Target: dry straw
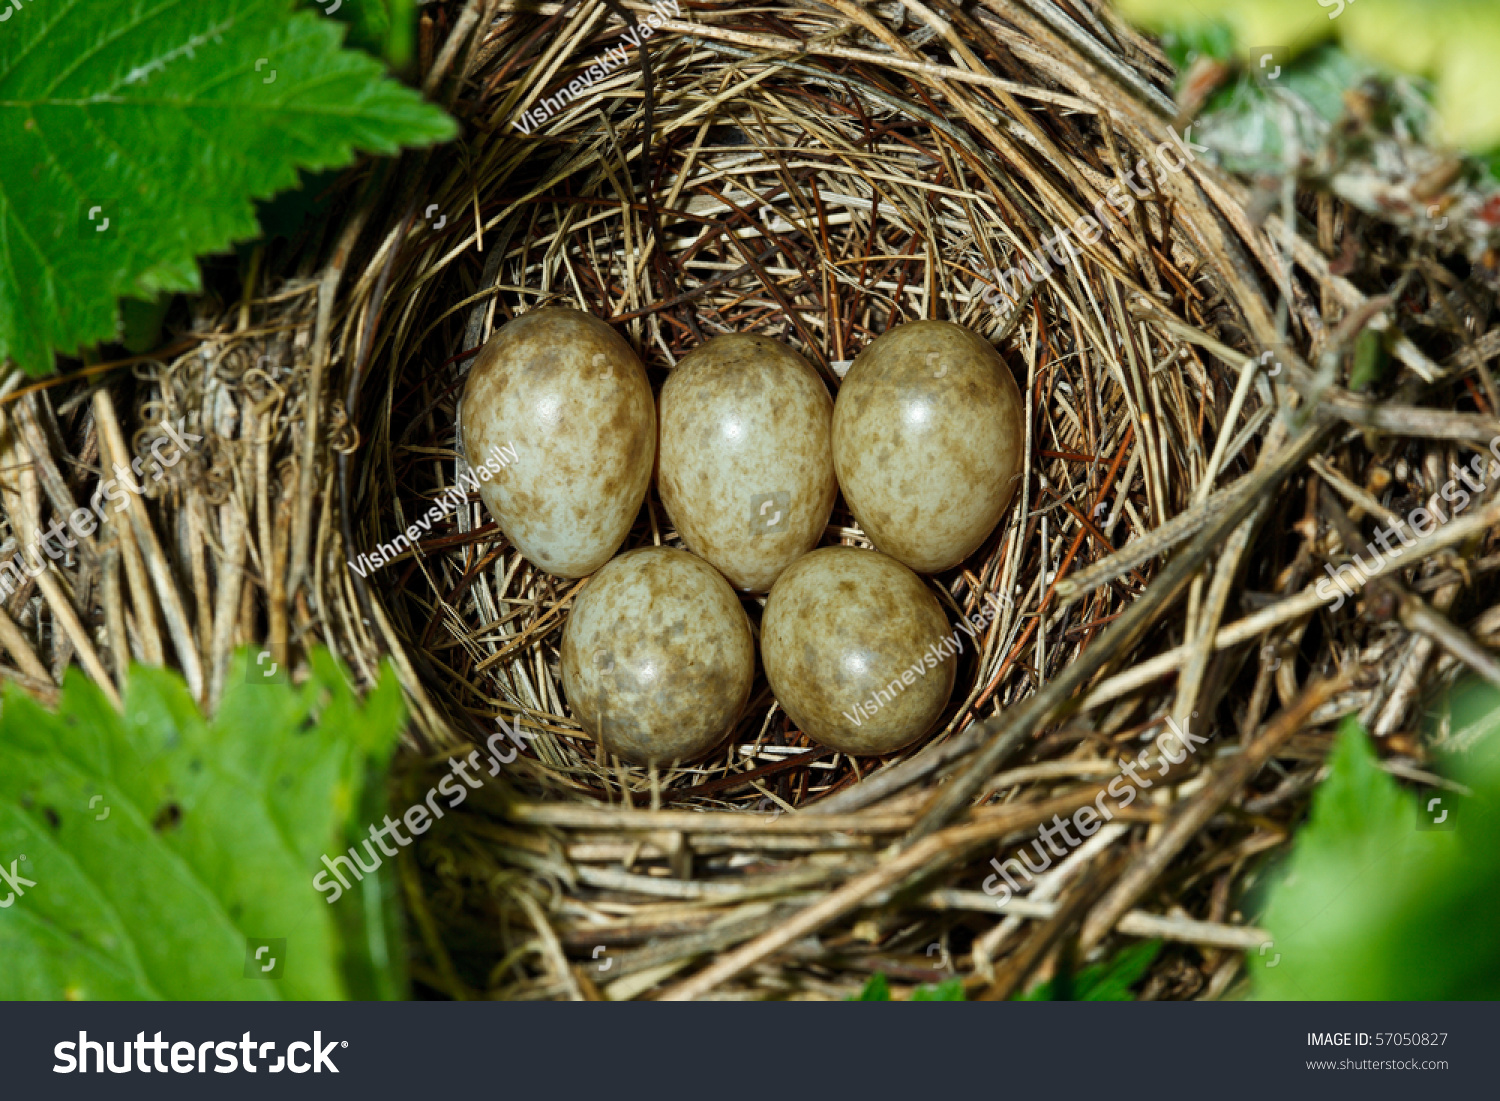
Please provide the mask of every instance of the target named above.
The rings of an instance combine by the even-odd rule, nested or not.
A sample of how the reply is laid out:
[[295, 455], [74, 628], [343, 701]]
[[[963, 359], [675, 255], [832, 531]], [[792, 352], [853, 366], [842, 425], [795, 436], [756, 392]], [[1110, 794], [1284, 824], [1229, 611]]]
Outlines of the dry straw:
[[[1400, 775], [1421, 779], [1420, 702], [1479, 648], [1463, 623], [1488, 608], [1492, 492], [1404, 560], [1406, 588], [1331, 615], [1306, 593], [1376, 496], [1426, 500], [1463, 444], [1494, 436], [1488, 309], [1443, 268], [1327, 198], [1271, 214], [1202, 158], [1152, 179], [1147, 197], [1009, 311], [985, 304], [987, 274], [1041, 259], [1046, 241], [1088, 214], [1177, 128], [1165, 59], [1106, 7], [1038, 1], [692, 4], [525, 136], [512, 121], [557, 94], [653, 9], [644, 4], [471, 2], [423, 8], [423, 84], [466, 124], [456, 145], [363, 170], [335, 192], [329, 228], [258, 254], [242, 300], [204, 313], [175, 349], [108, 373], [109, 391], [81, 379], [24, 394], [7, 384], [4, 516], [18, 544], [91, 493], [97, 469], [183, 415], [206, 446], [88, 549], [6, 602], [0, 630], [11, 677], [44, 696], [72, 660], [115, 692], [128, 657], [196, 671], [205, 703], [218, 703], [234, 646], [257, 642], [295, 662], [310, 644], [330, 644], [364, 683], [390, 657], [415, 719], [393, 800], [429, 787], [431, 760], [480, 747], [502, 718], [537, 732], [525, 752], [400, 863], [419, 987], [456, 998], [842, 997], [878, 969], [902, 986], [961, 973], [971, 997], [1005, 997], [1067, 957], [1142, 935], [1170, 941], [1147, 984], [1151, 997], [1221, 996], [1242, 973], [1242, 951], [1263, 939], [1235, 911], [1248, 868], [1290, 836], [1342, 714], [1362, 715]], [[745, 716], [714, 757], [683, 767], [646, 771], [600, 756], [569, 716], [556, 669], [561, 627], [583, 584], [540, 575], [508, 545], [473, 496], [402, 557], [363, 580], [346, 561], [389, 540], [459, 484], [455, 403], [474, 352], [510, 316], [552, 302], [582, 307], [616, 324], [660, 378], [703, 338], [755, 330], [795, 345], [837, 386], [836, 366], [894, 323], [932, 317], [969, 325], [1001, 346], [1025, 386], [1028, 458], [1014, 510], [977, 555], [936, 583], [955, 618], [1003, 594], [1005, 611], [969, 646], [943, 727], [893, 760], [851, 760], [807, 743], [759, 681]], [[1170, 717], [1212, 740], [1001, 911], [981, 887], [991, 865], [1052, 819], [1090, 802]], [[1360, 288], [1429, 294], [1422, 344], [1401, 340], [1392, 400], [1378, 406], [1345, 389], [1347, 355], [1360, 329], [1396, 307]], [[628, 545], [678, 542], [653, 493]], [[841, 507], [825, 542], [865, 542]], [[1258, 359], [1267, 348], [1284, 367], [1273, 379]]]

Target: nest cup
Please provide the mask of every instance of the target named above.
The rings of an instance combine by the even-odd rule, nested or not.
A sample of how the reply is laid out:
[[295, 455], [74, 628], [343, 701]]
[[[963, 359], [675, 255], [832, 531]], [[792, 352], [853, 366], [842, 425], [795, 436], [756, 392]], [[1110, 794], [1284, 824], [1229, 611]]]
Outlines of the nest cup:
[[[1009, 223], [1025, 188], [989, 175], [974, 137], [921, 102], [891, 93], [891, 73], [838, 73], [815, 57], [765, 67], [740, 49], [667, 29], [646, 40], [652, 74], [652, 130], [644, 142], [643, 61], [618, 22], [568, 20], [549, 49], [527, 57], [526, 76], [495, 91], [497, 132], [481, 161], [453, 175], [454, 196], [475, 192], [484, 229], [481, 254], [472, 224], [456, 218], [406, 274], [393, 271], [390, 298], [413, 283], [401, 329], [373, 369], [395, 362], [389, 433], [397, 477], [355, 512], [375, 519], [355, 542], [386, 543], [471, 469], [462, 454], [448, 470], [401, 453], [399, 438], [441, 452], [455, 447], [462, 382], [477, 350], [504, 321], [541, 306], [572, 306], [612, 322], [646, 362], [655, 390], [686, 352], [723, 333], [758, 333], [785, 342], [815, 365], [834, 394], [847, 365], [870, 340], [897, 324], [926, 318], [954, 321], [1001, 343], [1009, 364], [1031, 399], [1036, 388], [1035, 324], [1015, 325], [1035, 289], [996, 275], [1043, 251]], [[573, 723], [559, 687], [556, 649], [577, 584], [540, 573], [506, 544], [473, 494], [453, 526], [471, 536], [387, 570], [382, 597], [414, 640], [466, 657], [422, 679], [453, 730], [472, 738], [494, 716], [518, 721], [537, 733], [543, 788], [617, 803], [626, 788], [636, 800], [710, 806], [800, 805], [857, 781], [864, 764], [823, 751], [791, 731], [761, 678], [742, 718], [715, 755], [655, 775], [609, 759]], [[1035, 684], [1002, 668], [1020, 622], [1039, 600], [1039, 562], [1028, 561], [1017, 524], [1046, 470], [1029, 463], [1017, 504], [979, 551], [933, 581], [955, 626], [982, 609], [1002, 608], [992, 630], [963, 641], [960, 681], [937, 737]], [[654, 487], [622, 551], [655, 543], [682, 547]], [[572, 98], [558, 92], [623, 45], [631, 62]], [[842, 501], [820, 545], [870, 545]], [[1099, 429], [1101, 448], [1118, 447], [1125, 405], [1110, 394]], [[1061, 286], [1035, 297], [1038, 314], [1054, 316], [1069, 275], [1057, 272]], [[1053, 440], [1061, 450], [1084, 451], [1085, 439], [1069, 424]], [[770, 796], [752, 783], [767, 765], [775, 782]], [[489, 709], [452, 706], [465, 699], [494, 701]], [[377, 422], [367, 428], [376, 447], [387, 441]], [[1068, 485], [1070, 473], [1058, 467], [1051, 486]], [[756, 622], [761, 601], [746, 600]]]

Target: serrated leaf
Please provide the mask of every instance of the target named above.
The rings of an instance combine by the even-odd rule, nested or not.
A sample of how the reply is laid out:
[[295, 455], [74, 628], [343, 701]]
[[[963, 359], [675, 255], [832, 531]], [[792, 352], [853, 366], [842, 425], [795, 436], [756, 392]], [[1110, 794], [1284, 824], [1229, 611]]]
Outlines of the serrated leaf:
[[[1424, 790], [1422, 805], [1382, 769], [1365, 732], [1353, 718], [1346, 719], [1328, 763], [1329, 775], [1315, 796], [1310, 819], [1299, 832], [1282, 878], [1272, 889], [1263, 924], [1275, 941], [1266, 951], [1247, 955], [1257, 997], [1268, 999], [1398, 1000], [1493, 999], [1500, 996], [1500, 943], [1494, 935], [1496, 907], [1500, 907], [1500, 851], [1493, 841], [1500, 829], [1500, 777], [1493, 740], [1465, 761], [1455, 762], [1455, 771], [1474, 793], [1464, 800], [1441, 788]], [[1444, 810], [1453, 813], [1452, 829], [1435, 828]]]
[[68, 352], [116, 336], [117, 298], [151, 299], [163, 291], [198, 291], [196, 256], [258, 234], [252, 201], [297, 184], [297, 168], [315, 170], [348, 164], [357, 149], [381, 153], [451, 138], [455, 125], [446, 115], [385, 75], [380, 64], [362, 52], [342, 48], [343, 26], [327, 16], [294, 9], [290, 0], [76, 0], [71, 3], [31, 0], [0, 24], [0, 359], [11, 357], [32, 374], [50, 370], [54, 348]]
[[[0, 868], [15, 867], [32, 885], [0, 883], [0, 999], [334, 999], [392, 985], [368, 980], [369, 960], [347, 958], [364, 950], [341, 933], [333, 910], [311, 883], [323, 852], [340, 851], [370, 770], [384, 765], [405, 720], [399, 688], [389, 668], [362, 706], [328, 654], [313, 654], [313, 677], [301, 687], [249, 682], [247, 658], [238, 658], [218, 717], [205, 722], [177, 674], [139, 666], [131, 672], [123, 713], [117, 713], [76, 667], [69, 670], [56, 714], [7, 685], [0, 717]], [[260, 938], [285, 941], [279, 971], [269, 978], [247, 978], [249, 945]]]
[[1159, 31], [1194, 22], [1224, 19], [1234, 30], [1242, 58], [1259, 48], [1278, 46], [1297, 52], [1331, 38], [1380, 63], [1430, 79], [1437, 88], [1437, 104], [1448, 140], [1477, 152], [1500, 144], [1500, 67], [1494, 63], [1500, 52], [1500, 6], [1486, 0], [1317, 0], [1316, 5], [1309, 0], [1119, 0], [1125, 15]]

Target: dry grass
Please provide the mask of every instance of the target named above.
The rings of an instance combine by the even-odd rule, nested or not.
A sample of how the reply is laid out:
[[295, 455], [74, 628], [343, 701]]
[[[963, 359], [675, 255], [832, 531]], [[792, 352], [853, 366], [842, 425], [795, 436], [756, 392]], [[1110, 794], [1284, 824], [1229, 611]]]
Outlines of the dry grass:
[[[257, 642], [293, 659], [313, 643], [330, 644], [366, 682], [389, 654], [414, 710], [413, 746], [392, 798], [425, 791], [437, 763], [482, 744], [502, 717], [536, 733], [527, 752], [402, 866], [420, 988], [452, 997], [840, 997], [879, 969], [900, 986], [960, 972], [972, 997], [1004, 997], [1069, 955], [1138, 935], [1167, 938], [1148, 996], [1221, 996], [1261, 936], [1236, 912], [1248, 870], [1289, 837], [1341, 716], [1357, 712], [1380, 739], [1392, 772], [1421, 781], [1421, 702], [1464, 664], [1484, 670], [1496, 562], [1483, 557], [1500, 510], [1490, 493], [1409, 552], [1366, 601], [1330, 613], [1312, 586], [1364, 518], [1408, 511], [1497, 430], [1487, 360], [1500, 350], [1485, 293], [1326, 199], [1255, 221], [1248, 189], [1199, 160], [1161, 180], [1118, 228], [1070, 259], [1015, 310], [985, 304], [988, 273], [1041, 257], [1043, 240], [1087, 213], [1168, 135], [1167, 69], [1159, 54], [1103, 8], [1075, 19], [1044, 0], [922, 5], [694, 5], [648, 41], [650, 78], [610, 6], [474, 2], [426, 9], [425, 82], [468, 126], [459, 145], [371, 169], [340, 191], [334, 235], [273, 250], [238, 304], [213, 305], [176, 349], [107, 375], [137, 436], [123, 440], [109, 393], [78, 379], [9, 402], [4, 511], [15, 540], [91, 491], [103, 451], [137, 452], [161, 419], [183, 416], [210, 440], [97, 544], [9, 599], [0, 632], [14, 678], [41, 694], [72, 660], [114, 692], [127, 658], [178, 665], [213, 706], [234, 645]], [[934, 581], [955, 616], [1003, 593], [1008, 607], [961, 660], [958, 686], [939, 732], [891, 760], [852, 760], [807, 742], [759, 679], [744, 717], [712, 758], [658, 773], [602, 758], [569, 715], [556, 668], [561, 628], [581, 583], [551, 579], [524, 562], [474, 499], [368, 581], [345, 564], [400, 532], [456, 483], [456, 401], [472, 355], [508, 317], [556, 301], [609, 318], [640, 352], [657, 384], [685, 352], [717, 333], [758, 331], [796, 346], [837, 388], [838, 367], [893, 323], [931, 317], [965, 324], [997, 342], [1025, 386], [1028, 459], [1013, 512], [971, 561]], [[994, 858], [1031, 841], [1037, 826], [1085, 804], [1171, 719], [1212, 740], [1153, 787], [1005, 909], [980, 889]], [[1395, 287], [1421, 309], [1379, 405], [1344, 388], [1354, 338], [1397, 303], [1365, 295]], [[622, 43], [630, 60], [525, 136], [511, 122]], [[653, 492], [627, 544], [680, 543]], [[869, 545], [841, 503], [824, 541]]]

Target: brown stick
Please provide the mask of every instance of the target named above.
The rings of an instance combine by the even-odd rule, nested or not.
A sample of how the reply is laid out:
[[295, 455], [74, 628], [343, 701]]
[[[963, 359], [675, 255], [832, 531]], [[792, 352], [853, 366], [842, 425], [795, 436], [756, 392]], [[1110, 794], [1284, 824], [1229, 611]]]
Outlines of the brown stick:
[[1216, 551], [1231, 531], [1254, 509], [1261, 495], [1272, 491], [1311, 455], [1327, 434], [1327, 424], [1314, 420], [1273, 455], [1268, 455], [1247, 482], [1256, 488], [1217, 515], [1160, 573], [1146, 592], [1135, 599], [1094, 645], [1084, 650], [1060, 675], [1009, 716], [1001, 718], [1001, 732], [972, 757], [961, 774], [937, 792], [907, 842], [913, 844], [959, 814], [997, 768], [1000, 760], [1014, 750], [1014, 744], [1042, 727], [1098, 669], [1123, 649], [1123, 644], [1149, 623]]
[[50, 564], [35, 579], [57, 622], [74, 646], [81, 663], [109, 700], [116, 710], [122, 709], [121, 697], [99, 658], [92, 643], [66, 593], [54, 574]]
[[[126, 492], [130, 524], [155, 586], [184, 677], [194, 698], [202, 702], [204, 686], [201, 666], [191, 627], [169, 564], [161, 547], [144, 502], [134, 492]], [[101, 453], [126, 468], [130, 465], [129, 453], [108, 391], [101, 388], [94, 396], [94, 412], [99, 425]]]
[[658, 1001], [685, 1001], [697, 999], [781, 949], [851, 911], [884, 888], [890, 887], [916, 871], [936, 869], [967, 854], [975, 847], [1014, 831], [1040, 825], [1056, 814], [1069, 814], [1088, 801], [1088, 791], [1036, 803], [1007, 808], [1001, 813], [935, 833], [888, 858], [882, 865], [853, 879], [781, 925], [722, 958], [708, 968], [660, 994]]
[[[139, 652], [136, 656], [146, 664], [159, 667], [165, 663], [155, 603], [145, 564], [130, 521], [120, 517], [116, 508], [109, 508], [105, 513], [107, 522], [117, 539], [126, 576], [126, 585], [135, 614]], [[103, 430], [103, 419], [98, 413], [100, 399], [108, 395], [102, 389], [95, 394], [95, 419], [100, 455], [101, 481], [109, 480], [110, 461], [119, 461], [112, 455], [110, 442]], [[123, 660], [127, 667], [133, 655], [126, 652]]]
[[1084, 881], [1071, 890], [1051, 918], [1047, 919], [1003, 965], [997, 968], [994, 981], [975, 1001], [999, 1001], [1008, 999], [1025, 981], [1045, 955], [1070, 928], [1074, 926], [1109, 883], [1109, 871], [1118, 870], [1120, 859], [1110, 861], [1111, 868], [1103, 874], [1096, 870], [1085, 873]]
[[19, 628], [6, 612], [0, 607], [0, 644], [14, 659], [20, 671], [30, 677], [52, 685], [53, 679], [47, 668], [40, 660]]
[[1293, 703], [1275, 717], [1261, 736], [1223, 766], [1165, 828], [1156, 843], [1136, 857], [1110, 891], [1092, 910], [1080, 934], [1079, 953], [1087, 953], [1139, 899], [1185, 846], [1202, 829], [1225, 802], [1247, 782], [1292, 735], [1299, 731], [1315, 710], [1350, 684], [1348, 673], [1331, 678], [1311, 682]]

